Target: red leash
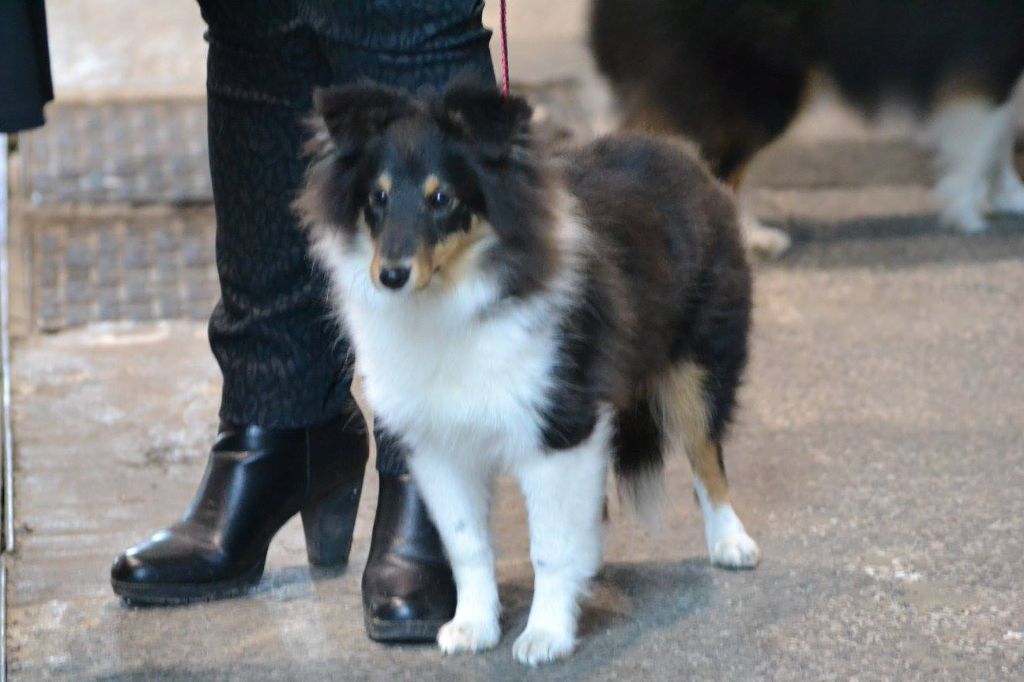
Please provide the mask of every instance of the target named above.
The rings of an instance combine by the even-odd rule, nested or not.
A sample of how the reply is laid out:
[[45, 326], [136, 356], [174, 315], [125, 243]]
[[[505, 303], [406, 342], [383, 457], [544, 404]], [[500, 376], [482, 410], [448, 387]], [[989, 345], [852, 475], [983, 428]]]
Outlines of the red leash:
[[500, 31], [501, 53], [502, 83], [502, 91], [505, 97], [508, 97], [510, 93], [510, 85], [508, 56], [507, 13], [506, 0], [500, 0]]

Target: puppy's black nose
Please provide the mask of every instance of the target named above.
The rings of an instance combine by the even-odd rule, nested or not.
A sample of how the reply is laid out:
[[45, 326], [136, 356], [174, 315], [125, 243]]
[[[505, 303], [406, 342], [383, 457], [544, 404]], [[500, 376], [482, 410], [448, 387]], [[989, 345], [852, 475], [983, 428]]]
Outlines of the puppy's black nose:
[[390, 267], [381, 269], [379, 276], [380, 282], [386, 287], [397, 290], [402, 288], [410, 278], [410, 268], [400, 266], [398, 267]]

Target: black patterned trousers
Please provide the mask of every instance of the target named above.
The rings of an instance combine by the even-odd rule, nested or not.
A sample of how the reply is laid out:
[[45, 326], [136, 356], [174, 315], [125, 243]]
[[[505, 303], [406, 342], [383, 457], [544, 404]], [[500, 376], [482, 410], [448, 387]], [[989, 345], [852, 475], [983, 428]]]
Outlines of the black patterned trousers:
[[[217, 225], [216, 249], [221, 296], [209, 323], [210, 343], [224, 378], [220, 417], [224, 422], [278, 428], [312, 427], [352, 407], [347, 378], [348, 349], [327, 309], [325, 276], [314, 267], [290, 206], [303, 177], [304, 163], [298, 154], [305, 134], [300, 121], [309, 112], [313, 87], [368, 79], [413, 91], [439, 87], [468, 70], [492, 82], [494, 77], [488, 46], [490, 34], [481, 24], [482, 0], [247, 0], [200, 0], [209, 45], [207, 82], [210, 160]], [[405, 471], [401, 453], [385, 445], [378, 452], [377, 469], [395, 474]]]

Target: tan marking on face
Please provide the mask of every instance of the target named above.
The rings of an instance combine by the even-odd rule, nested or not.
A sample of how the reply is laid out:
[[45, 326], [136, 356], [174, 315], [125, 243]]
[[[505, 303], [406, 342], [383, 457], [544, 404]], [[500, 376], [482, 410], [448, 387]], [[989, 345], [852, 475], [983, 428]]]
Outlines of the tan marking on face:
[[411, 281], [415, 290], [421, 290], [427, 287], [431, 281], [432, 273], [432, 266], [431, 253], [429, 249], [421, 245], [417, 250], [413, 258], [411, 266]]
[[435, 175], [431, 173], [425, 180], [422, 187], [424, 196], [427, 197], [433, 194], [439, 190], [441, 186], [441, 180]]
[[381, 266], [380, 246], [377, 240], [373, 238], [369, 224], [365, 221], [365, 217], [361, 211], [357, 219], [357, 227], [365, 236], [371, 245], [372, 249], [372, 253], [370, 265], [370, 274], [371, 282], [375, 287], [380, 285], [379, 277]]
[[487, 238], [493, 236], [493, 230], [489, 223], [477, 215], [471, 217], [470, 229], [465, 232], [461, 231], [452, 235], [447, 239], [434, 247], [432, 261], [433, 269], [448, 285], [453, 285], [471, 275], [473, 263], [471, 259], [467, 258], [474, 245]]
[[393, 185], [391, 175], [385, 172], [377, 178], [377, 186], [385, 192], [390, 194]]
[[470, 275], [471, 263], [466, 257], [472, 246], [488, 236], [493, 235], [493, 231], [488, 223], [477, 216], [472, 216], [469, 232], [460, 231], [451, 235], [446, 239], [431, 248], [422, 246], [418, 249], [411, 262], [411, 280], [415, 290], [421, 290], [429, 286], [435, 275], [439, 276], [446, 284], [451, 285]]
[[374, 287], [379, 288], [383, 287], [380, 281], [380, 274], [382, 263], [379, 244], [377, 241], [373, 241], [373, 252], [370, 267], [370, 275], [371, 283]]
[[693, 363], [687, 363], [670, 371], [660, 378], [655, 387], [654, 404], [661, 422], [666, 448], [674, 452], [684, 450], [690, 462], [693, 473], [703, 484], [713, 505], [717, 506], [729, 502], [729, 493], [725, 473], [720, 465], [718, 444], [711, 440], [708, 434], [709, 422], [708, 408], [704, 390], [707, 374], [706, 370]]

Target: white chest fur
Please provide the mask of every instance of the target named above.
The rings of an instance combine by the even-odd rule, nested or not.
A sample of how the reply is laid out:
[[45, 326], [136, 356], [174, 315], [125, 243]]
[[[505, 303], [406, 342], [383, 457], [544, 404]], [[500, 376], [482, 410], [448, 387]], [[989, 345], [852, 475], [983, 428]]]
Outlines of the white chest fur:
[[356, 370], [362, 377], [367, 398], [380, 424], [420, 450], [492, 457], [505, 468], [521, 456], [538, 452], [541, 442], [539, 412], [545, 408], [557, 351], [558, 320], [556, 295], [537, 296], [529, 300], [495, 304], [496, 284], [485, 277], [462, 285], [456, 290], [396, 294], [376, 288], [369, 282], [366, 253], [357, 244], [341, 250], [337, 237], [325, 236], [316, 246], [317, 255], [330, 269], [336, 297], [356, 356]]
[[422, 448], [457, 449], [468, 448], [507, 460], [539, 448], [539, 411], [544, 408], [556, 351], [554, 323], [535, 310], [511, 308], [481, 320], [460, 320], [458, 311], [445, 310], [444, 302], [407, 299], [388, 301], [369, 310], [350, 305], [345, 314], [357, 355], [357, 368], [363, 377], [369, 402], [384, 425]]

